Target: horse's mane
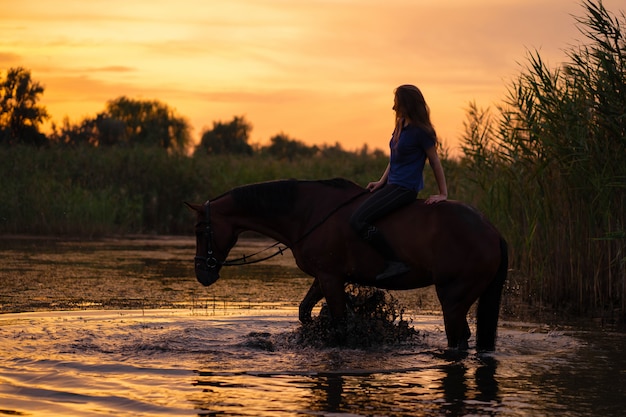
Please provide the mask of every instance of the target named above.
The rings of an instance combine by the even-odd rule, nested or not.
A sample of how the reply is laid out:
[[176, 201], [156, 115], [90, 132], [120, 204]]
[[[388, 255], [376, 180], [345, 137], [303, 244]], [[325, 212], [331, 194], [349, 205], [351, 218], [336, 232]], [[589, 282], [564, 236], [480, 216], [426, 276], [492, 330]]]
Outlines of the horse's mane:
[[238, 206], [249, 212], [251, 212], [261, 215], [285, 215], [291, 213], [297, 197], [298, 185], [302, 183], [317, 183], [321, 185], [334, 188], [347, 189], [351, 187], [358, 187], [354, 182], [341, 178], [328, 179], [311, 181], [297, 180], [295, 179], [271, 181], [241, 186], [230, 191], [231, 196]]
[[338, 178], [327, 179], [317, 180], [318, 183], [329, 186], [335, 188], [346, 189], [356, 187], [360, 188], [357, 184], [352, 181], [342, 178], [338, 177]]
[[296, 196], [297, 180], [279, 180], [241, 186], [233, 189], [230, 193], [237, 205], [247, 211], [262, 215], [271, 214], [283, 215], [291, 212]]

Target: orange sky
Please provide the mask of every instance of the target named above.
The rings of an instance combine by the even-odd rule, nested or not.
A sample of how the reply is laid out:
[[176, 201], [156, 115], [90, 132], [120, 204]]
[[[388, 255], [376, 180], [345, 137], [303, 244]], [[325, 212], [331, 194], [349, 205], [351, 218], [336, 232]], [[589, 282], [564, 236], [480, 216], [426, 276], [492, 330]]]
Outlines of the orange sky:
[[[270, 137], [281, 132], [309, 144], [338, 143], [352, 151], [366, 143], [372, 148], [385, 149], [393, 126], [393, 88], [402, 83], [417, 84], [424, 93], [441, 140], [455, 153], [469, 101], [476, 101], [482, 108], [502, 101], [509, 81], [518, 74], [528, 51], [537, 49], [552, 68], [565, 59], [564, 50], [584, 39], [576, 27], [574, 17], [586, 14], [580, 1], [570, 0], [289, 0], [88, 0], [0, 0], [0, 70], [21, 66], [31, 70], [32, 77], [46, 87], [42, 102], [57, 123], [67, 116], [75, 123], [104, 109], [106, 101], [123, 95], [137, 99], [156, 99], [175, 109], [191, 123], [195, 140], [216, 120], [229, 121], [236, 115], [244, 115], [253, 125], [250, 143], [267, 143]], [[621, 0], [604, 0], [603, 5], [614, 14], [624, 9]]]

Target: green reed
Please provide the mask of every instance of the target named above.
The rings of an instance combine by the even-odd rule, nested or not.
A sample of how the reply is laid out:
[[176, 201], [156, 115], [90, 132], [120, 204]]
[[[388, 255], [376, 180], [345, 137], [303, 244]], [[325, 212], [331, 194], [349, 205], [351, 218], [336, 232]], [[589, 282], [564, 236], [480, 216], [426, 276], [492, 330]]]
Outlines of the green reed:
[[508, 96], [496, 114], [473, 105], [469, 107], [464, 141], [465, 163], [471, 173], [471, 178], [482, 189], [478, 205], [504, 230], [511, 244], [512, 264], [522, 272], [521, 290], [526, 299], [559, 309], [624, 319], [626, 310], [626, 53], [626, 41], [622, 32], [624, 17], [616, 19], [599, 4], [588, 1], [584, 3], [588, 15], [578, 22], [589, 42], [569, 51], [569, 63], [561, 68], [550, 69], [537, 53], [529, 54], [527, 65], [510, 87]]
[[345, 154], [289, 161], [261, 155], [243, 156], [230, 155], [188, 156], [169, 153], [163, 149], [146, 147], [124, 148], [57, 147], [46, 148], [18, 147], [0, 148], [0, 219], [0, 233], [24, 233], [92, 236], [108, 234], [151, 233], [190, 233], [192, 216], [182, 202], [203, 202], [239, 185], [263, 181], [288, 178], [313, 179], [344, 177], [364, 185], [368, 182], [379, 177], [386, 166], [387, 158], [382, 155]]

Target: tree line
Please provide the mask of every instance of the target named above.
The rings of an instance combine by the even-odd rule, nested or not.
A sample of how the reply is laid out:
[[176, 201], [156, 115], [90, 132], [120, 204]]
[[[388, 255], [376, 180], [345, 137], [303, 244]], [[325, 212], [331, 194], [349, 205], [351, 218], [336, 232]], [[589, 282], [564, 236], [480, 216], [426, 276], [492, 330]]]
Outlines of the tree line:
[[[45, 89], [40, 82], [33, 80], [30, 70], [21, 67], [7, 69], [5, 77], [0, 76], [0, 145], [8, 146], [22, 144], [37, 146], [81, 146], [100, 147], [145, 145], [158, 147], [174, 152], [186, 153], [192, 147], [191, 128], [187, 120], [167, 105], [157, 100], [139, 100], [122, 96], [107, 102], [104, 110], [93, 117], [88, 117], [77, 123], [72, 123], [66, 116], [60, 124], [52, 123], [52, 131], [48, 136], [41, 132], [41, 125], [51, 117], [45, 107], [39, 104]], [[193, 154], [228, 154], [249, 155], [259, 153], [290, 160], [295, 158], [347, 154], [338, 142], [334, 145], [310, 146], [281, 132], [270, 138], [270, 144], [266, 146], [250, 145], [251, 123], [243, 116], [235, 116], [229, 121], [214, 121], [212, 129], [204, 130], [199, 144], [193, 147]], [[360, 153], [369, 153], [365, 144]], [[383, 153], [379, 149], [374, 153]]]

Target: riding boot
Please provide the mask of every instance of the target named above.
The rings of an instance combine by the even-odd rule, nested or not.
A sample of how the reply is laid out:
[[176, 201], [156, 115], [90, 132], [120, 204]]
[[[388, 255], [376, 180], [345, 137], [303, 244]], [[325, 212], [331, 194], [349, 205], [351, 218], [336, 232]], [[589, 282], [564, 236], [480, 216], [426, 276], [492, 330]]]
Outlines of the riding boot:
[[403, 274], [411, 270], [404, 262], [398, 261], [393, 250], [381, 232], [375, 226], [370, 226], [364, 234], [364, 240], [380, 253], [385, 260], [385, 268], [381, 273], [376, 276], [376, 280], [379, 281], [399, 275]]

